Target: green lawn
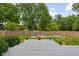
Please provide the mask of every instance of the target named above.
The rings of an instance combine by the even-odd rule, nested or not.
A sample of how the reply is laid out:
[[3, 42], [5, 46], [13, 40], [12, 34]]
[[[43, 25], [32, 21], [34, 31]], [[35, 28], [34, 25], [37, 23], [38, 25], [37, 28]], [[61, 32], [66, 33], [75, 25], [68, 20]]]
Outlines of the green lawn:
[[63, 36], [59, 37], [53, 37], [53, 41], [54, 39], [58, 44], [63, 45], [79, 45], [79, 36]]

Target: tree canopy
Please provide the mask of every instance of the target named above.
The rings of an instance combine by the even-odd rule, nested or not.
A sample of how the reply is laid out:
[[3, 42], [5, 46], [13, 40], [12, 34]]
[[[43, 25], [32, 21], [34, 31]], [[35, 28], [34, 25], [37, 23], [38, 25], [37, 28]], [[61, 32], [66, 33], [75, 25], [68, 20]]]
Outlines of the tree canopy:
[[[12, 30], [10, 31], [15, 30], [27, 30], [31, 31], [35, 30], [40, 31], [57, 31], [55, 30], [59, 31], [58, 30], [62, 31], [66, 30], [64, 31], [79, 31], [79, 3], [74, 3], [72, 6], [72, 10], [78, 14], [76, 15], [72, 14], [74, 15], [65, 16], [65, 17], [60, 14], [55, 15], [55, 16], [53, 19], [52, 16], [50, 16], [47, 6], [43, 3], [13, 3], [15, 4], [9, 3], [0, 3], [0, 24], [3, 24], [4, 26], [4, 29], [7, 30]], [[3, 27], [3, 26], [0, 26], [0, 28]]]

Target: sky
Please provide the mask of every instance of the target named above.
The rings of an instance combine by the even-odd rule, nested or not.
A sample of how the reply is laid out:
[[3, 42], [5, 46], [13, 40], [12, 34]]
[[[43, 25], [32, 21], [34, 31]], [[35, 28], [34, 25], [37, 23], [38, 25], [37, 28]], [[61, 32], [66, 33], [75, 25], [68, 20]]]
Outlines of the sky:
[[66, 16], [71, 15], [76, 13], [72, 10], [72, 4], [74, 3], [47, 3], [46, 5], [48, 9], [51, 16], [55, 16], [56, 14], [60, 14], [64, 16]]

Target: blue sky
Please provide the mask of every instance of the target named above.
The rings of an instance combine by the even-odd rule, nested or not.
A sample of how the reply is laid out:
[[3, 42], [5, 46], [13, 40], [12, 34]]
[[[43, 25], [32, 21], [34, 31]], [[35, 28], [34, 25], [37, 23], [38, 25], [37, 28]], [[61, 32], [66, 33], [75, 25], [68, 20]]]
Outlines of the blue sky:
[[66, 16], [74, 14], [74, 11], [72, 11], [72, 3], [47, 3], [46, 6], [48, 7], [49, 13], [53, 16], [56, 14], [60, 14], [64, 16]]

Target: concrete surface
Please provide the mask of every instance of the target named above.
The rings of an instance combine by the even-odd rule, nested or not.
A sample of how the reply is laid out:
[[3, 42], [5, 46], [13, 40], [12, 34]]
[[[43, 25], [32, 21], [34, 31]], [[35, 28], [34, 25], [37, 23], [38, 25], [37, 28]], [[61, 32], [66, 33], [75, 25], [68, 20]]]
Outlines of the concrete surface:
[[55, 44], [57, 43], [51, 40], [26, 40], [26, 41], [22, 43], [11, 48], [9, 48], [9, 50], [2, 56], [79, 56], [79, 46], [63, 46], [65, 45], [62, 46], [58, 44]]

